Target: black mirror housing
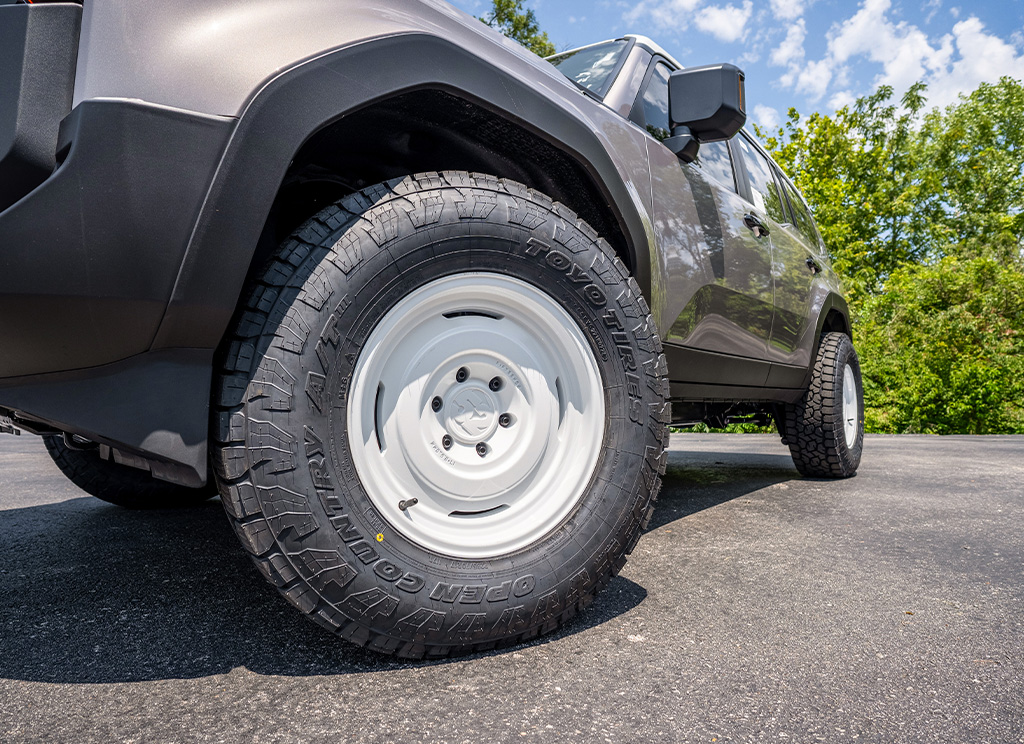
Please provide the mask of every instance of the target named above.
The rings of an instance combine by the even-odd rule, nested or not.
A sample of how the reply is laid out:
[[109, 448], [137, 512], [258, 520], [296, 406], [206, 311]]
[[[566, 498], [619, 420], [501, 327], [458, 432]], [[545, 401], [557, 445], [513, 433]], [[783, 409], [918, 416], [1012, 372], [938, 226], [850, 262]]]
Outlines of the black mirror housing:
[[685, 127], [698, 142], [712, 142], [730, 139], [741, 129], [746, 120], [745, 103], [744, 73], [734, 65], [723, 63], [679, 70], [671, 74], [669, 82], [670, 117], [673, 128], [673, 135], [685, 135], [687, 132], [676, 132], [676, 127]]

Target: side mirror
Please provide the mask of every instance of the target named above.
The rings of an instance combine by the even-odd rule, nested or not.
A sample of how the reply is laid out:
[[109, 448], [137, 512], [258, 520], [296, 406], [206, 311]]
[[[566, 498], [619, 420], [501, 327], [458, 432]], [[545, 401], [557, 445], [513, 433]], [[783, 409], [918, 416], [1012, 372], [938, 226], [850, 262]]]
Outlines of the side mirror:
[[692, 162], [696, 157], [701, 142], [711, 142], [729, 139], [741, 129], [746, 120], [745, 105], [744, 73], [734, 65], [724, 63], [680, 70], [671, 74], [669, 81], [669, 104], [673, 135], [663, 142], [686, 162]]

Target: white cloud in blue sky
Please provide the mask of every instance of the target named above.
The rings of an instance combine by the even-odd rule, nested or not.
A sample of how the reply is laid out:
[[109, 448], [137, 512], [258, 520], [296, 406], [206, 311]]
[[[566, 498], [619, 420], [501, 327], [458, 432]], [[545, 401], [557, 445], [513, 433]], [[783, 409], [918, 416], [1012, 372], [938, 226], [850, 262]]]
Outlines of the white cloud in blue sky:
[[[729, 61], [740, 65], [747, 74], [751, 119], [767, 126], [773, 126], [791, 106], [804, 113], [819, 110], [829, 112], [874, 90], [879, 84], [893, 85], [898, 95], [919, 79], [928, 84], [928, 105], [947, 105], [982, 82], [995, 82], [1002, 74], [1024, 80], [1024, 1], [975, 0], [961, 4], [948, 0], [642, 0], [527, 0], [558, 49], [565, 49], [628, 33], [641, 33], [656, 40], [685, 65]], [[484, 0], [453, 0], [452, 4], [474, 14], [481, 15], [492, 5]]]

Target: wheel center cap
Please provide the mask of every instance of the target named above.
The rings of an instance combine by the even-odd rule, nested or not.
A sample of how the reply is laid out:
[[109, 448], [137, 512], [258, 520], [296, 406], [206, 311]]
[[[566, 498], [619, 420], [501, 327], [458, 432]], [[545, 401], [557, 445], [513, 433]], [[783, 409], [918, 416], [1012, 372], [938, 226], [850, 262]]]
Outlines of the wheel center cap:
[[493, 396], [486, 389], [473, 385], [468, 385], [457, 390], [449, 397], [446, 408], [446, 429], [458, 440], [468, 443], [475, 443], [488, 438], [497, 426], [498, 412]]

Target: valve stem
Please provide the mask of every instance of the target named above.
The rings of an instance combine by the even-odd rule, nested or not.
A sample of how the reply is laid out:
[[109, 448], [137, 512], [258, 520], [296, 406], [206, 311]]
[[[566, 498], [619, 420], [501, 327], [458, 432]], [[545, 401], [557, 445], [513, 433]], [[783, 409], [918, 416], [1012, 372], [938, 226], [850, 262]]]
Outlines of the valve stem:
[[398, 507], [401, 511], [405, 511], [418, 503], [418, 498], [412, 498], [408, 500], [402, 500], [398, 502]]

